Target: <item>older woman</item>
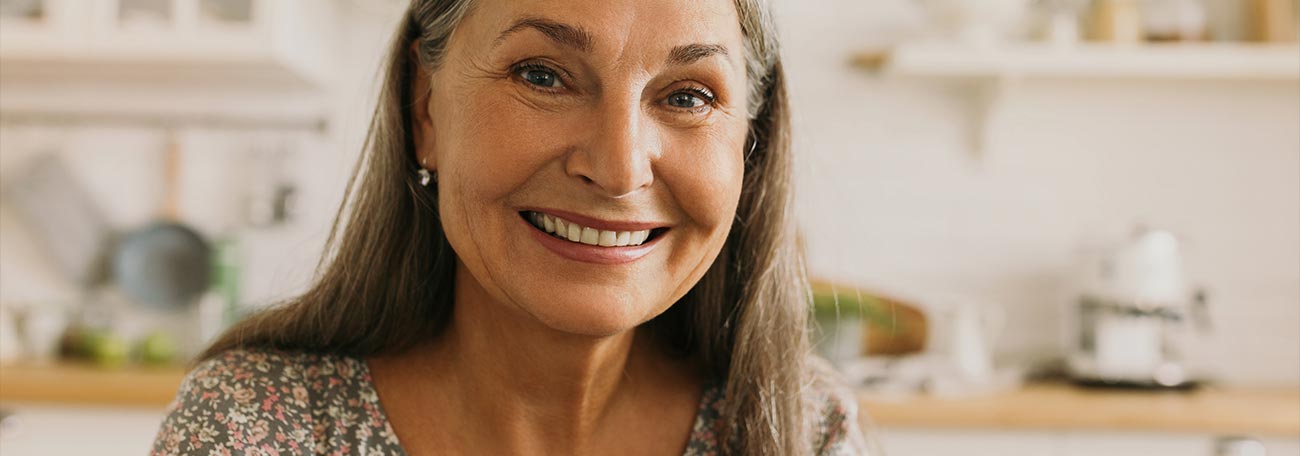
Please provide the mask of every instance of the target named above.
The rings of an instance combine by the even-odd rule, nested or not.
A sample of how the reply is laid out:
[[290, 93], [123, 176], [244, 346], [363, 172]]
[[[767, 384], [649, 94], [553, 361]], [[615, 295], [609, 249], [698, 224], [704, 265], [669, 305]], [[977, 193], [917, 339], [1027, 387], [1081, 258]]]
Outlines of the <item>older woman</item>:
[[864, 451], [853, 400], [807, 357], [806, 285], [791, 215], [789, 129], [783, 75], [769, 11], [756, 0], [413, 0], [400, 26], [389, 55], [386, 79], [359, 170], [365, 169], [340, 213], [320, 278], [304, 295], [243, 320], [212, 345], [188, 375], [154, 445], [154, 454], [736, 454], [747, 455], [858, 454]]

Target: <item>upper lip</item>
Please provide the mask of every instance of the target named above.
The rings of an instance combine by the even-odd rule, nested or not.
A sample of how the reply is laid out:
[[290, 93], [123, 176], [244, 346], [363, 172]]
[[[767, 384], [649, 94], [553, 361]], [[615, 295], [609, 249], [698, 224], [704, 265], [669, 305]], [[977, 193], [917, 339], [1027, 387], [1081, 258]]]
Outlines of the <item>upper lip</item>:
[[646, 221], [605, 220], [586, 216], [562, 210], [546, 208], [528, 208], [523, 210], [525, 211], [541, 213], [560, 218], [566, 221], [576, 223], [581, 226], [604, 231], [639, 231], [667, 227], [668, 224], [662, 222]]

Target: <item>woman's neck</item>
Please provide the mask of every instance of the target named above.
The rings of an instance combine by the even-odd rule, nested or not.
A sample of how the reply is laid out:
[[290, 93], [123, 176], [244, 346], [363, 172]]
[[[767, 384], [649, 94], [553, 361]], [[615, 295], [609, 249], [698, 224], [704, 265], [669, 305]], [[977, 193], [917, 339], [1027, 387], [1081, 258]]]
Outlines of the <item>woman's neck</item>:
[[441, 372], [434, 375], [449, 401], [454, 401], [466, 425], [489, 431], [514, 453], [562, 453], [595, 446], [617, 432], [605, 428], [621, 420], [611, 416], [622, 405], [639, 403], [660, 385], [637, 383], [659, 381], [664, 373], [654, 374], [664, 364], [647, 335], [635, 329], [608, 336], [589, 336], [570, 334], [550, 328], [520, 309], [492, 299], [464, 268], [458, 268], [454, 312], [445, 332], [425, 348], [429, 365]]

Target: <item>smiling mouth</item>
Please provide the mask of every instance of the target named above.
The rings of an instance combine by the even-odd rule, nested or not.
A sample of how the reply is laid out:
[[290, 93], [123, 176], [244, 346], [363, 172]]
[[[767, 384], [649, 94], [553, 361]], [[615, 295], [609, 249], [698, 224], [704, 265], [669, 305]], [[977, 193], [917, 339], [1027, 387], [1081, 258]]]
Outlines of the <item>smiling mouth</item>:
[[535, 228], [554, 237], [576, 243], [602, 247], [628, 247], [642, 245], [658, 237], [669, 229], [665, 227], [634, 231], [618, 231], [600, 230], [580, 225], [555, 216], [531, 211], [518, 212], [522, 218]]

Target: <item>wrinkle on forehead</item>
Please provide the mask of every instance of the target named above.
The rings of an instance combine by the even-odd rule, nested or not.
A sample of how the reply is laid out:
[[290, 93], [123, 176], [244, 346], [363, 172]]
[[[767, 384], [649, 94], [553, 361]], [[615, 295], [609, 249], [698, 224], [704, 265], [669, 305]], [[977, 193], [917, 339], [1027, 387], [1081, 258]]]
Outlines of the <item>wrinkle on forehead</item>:
[[[477, 33], [483, 42], [496, 44], [502, 33], [530, 19], [539, 19], [571, 26], [581, 33], [570, 37], [575, 44], [590, 40], [592, 54], [598, 55], [613, 68], [631, 64], [657, 65], [668, 59], [675, 47], [692, 44], [721, 45], [727, 47], [729, 68], [744, 72], [744, 42], [733, 0], [577, 0], [571, 1], [533, 0], [512, 2], [497, 2], [479, 5], [471, 15], [490, 14], [497, 17]], [[551, 30], [556, 33], [568, 34], [569, 30]]]

